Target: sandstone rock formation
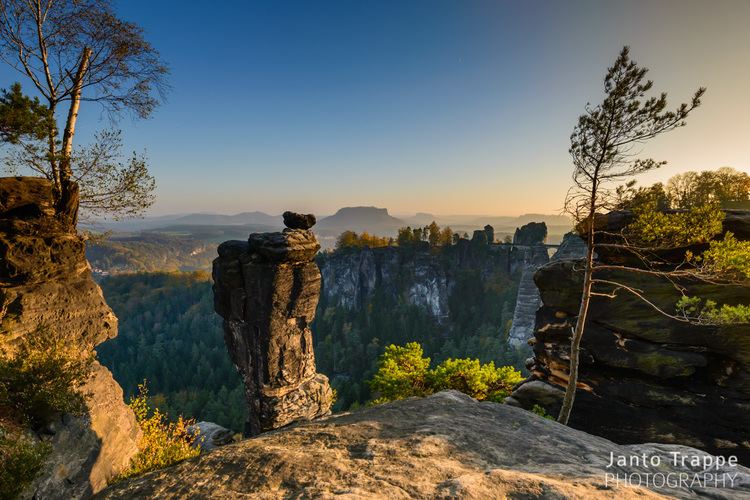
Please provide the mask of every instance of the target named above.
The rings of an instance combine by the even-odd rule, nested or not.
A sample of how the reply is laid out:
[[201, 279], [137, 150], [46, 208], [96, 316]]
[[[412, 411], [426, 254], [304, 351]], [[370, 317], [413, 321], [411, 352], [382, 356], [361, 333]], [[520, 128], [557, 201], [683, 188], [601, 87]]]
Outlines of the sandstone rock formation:
[[285, 226], [291, 229], [301, 229], [306, 230], [312, 228], [316, 222], [316, 217], [312, 214], [300, 214], [289, 211], [285, 211], [282, 216]]
[[[92, 351], [96, 345], [116, 335], [117, 319], [105, 302], [100, 289], [93, 280], [84, 253], [84, 241], [69, 225], [69, 217], [59, 218], [55, 216], [51, 183], [45, 179], [22, 177], [0, 178], [0, 346], [9, 351], [24, 336], [40, 327], [80, 348], [82, 355]], [[105, 367], [95, 363], [91, 377], [82, 390], [89, 394], [87, 415], [80, 418], [65, 416], [49, 426], [50, 435], [42, 436], [52, 444], [52, 451], [44, 472], [27, 494], [36, 498], [81, 498], [99, 490], [128, 464], [130, 457], [136, 452], [140, 431], [131, 410], [124, 404], [122, 390]], [[78, 207], [71, 207], [71, 218]]]
[[286, 228], [283, 232], [251, 234], [247, 242], [229, 241], [219, 246], [213, 269], [215, 309], [224, 319], [225, 341], [231, 357], [244, 381], [248, 412], [245, 434], [250, 436], [286, 425], [298, 419], [310, 419], [329, 413], [333, 394], [324, 375], [316, 373], [310, 324], [313, 320], [320, 293], [320, 272], [313, 258], [320, 247], [311, 230]]
[[511, 270], [517, 268], [516, 259], [523, 259], [523, 255], [512, 252], [509, 245], [487, 245], [487, 231], [478, 231], [480, 235], [475, 242], [461, 238], [457, 244], [432, 250], [427, 243], [406, 248], [400, 247], [389, 247], [350, 249], [323, 256], [319, 259], [323, 282], [322, 294], [325, 305], [333, 305], [350, 309], [362, 307], [381, 290], [388, 297], [398, 300], [405, 299], [407, 303], [421, 308], [438, 321], [444, 321], [449, 316], [449, 299], [459, 277], [468, 272], [478, 272], [480, 279], [486, 280], [497, 274], [511, 274]]
[[536, 311], [540, 305], [541, 301], [538, 290], [532, 278], [537, 269], [549, 261], [548, 251], [544, 244], [547, 236], [547, 228], [544, 222], [539, 223], [531, 222], [516, 230], [513, 241], [513, 252], [520, 256], [517, 260], [522, 263], [522, 273], [520, 281], [511, 329], [508, 335], [508, 343], [513, 346], [524, 346], [533, 334]]
[[[623, 443], [656, 442], [683, 444], [726, 455], [738, 455], [743, 463], [750, 464], [750, 441], [747, 430], [750, 426], [750, 327], [746, 325], [690, 325], [658, 314], [652, 307], [630, 294], [621, 293], [614, 299], [599, 297], [593, 298], [582, 347], [579, 387], [570, 423], [573, 427]], [[531, 379], [516, 390], [510, 402], [528, 408], [539, 403], [551, 414], [557, 414], [563, 389], [567, 384], [570, 326], [574, 324], [580, 301], [581, 267], [574, 261], [556, 261], [540, 269], [534, 277], [544, 303], [537, 314]], [[636, 288], [663, 310], [673, 310], [680, 295], [672, 284], [656, 276], [603, 270], [599, 277], [609, 276]], [[750, 304], [750, 286], [722, 286], [693, 282], [683, 282], [688, 294], [731, 304]], [[743, 239], [750, 239], [750, 212], [729, 211], [724, 227]], [[613, 232], [625, 225], [630, 215], [622, 212], [598, 221]], [[599, 257], [606, 262], [621, 262], [625, 255], [610, 254]]]
[[188, 427], [187, 431], [195, 437], [194, 447], [200, 446], [201, 452], [205, 452], [210, 451], [220, 446], [224, 446], [234, 441], [234, 434], [232, 431], [212, 422], [200, 421]]
[[550, 260], [552, 261], [569, 260], [578, 260], [584, 258], [586, 254], [586, 244], [584, 240], [574, 232], [570, 232], [565, 234], [558, 248]]
[[[725, 466], [710, 472], [727, 479], [725, 489], [693, 483], [682, 487], [644, 487], [616, 484], [606, 474], [639, 474], [642, 481], [647, 473], [682, 474], [692, 478], [703, 469], [673, 464], [669, 452], [676, 452], [685, 457], [702, 457], [706, 454], [689, 448], [654, 445], [620, 446], [602, 438], [592, 436], [507, 405], [477, 401], [455, 391], [446, 391], [422, 399], [414, 398], [355, 411], [289, 427], [221, 448], [172, 467], [112, 486], [98, 496], [103, 499], [156, 498], [334, 498], [522, 498], [526, 499], [691, 498], [710, 495], [714, 498], [747, 498], [750, 494], [750, 469]], [[634, 465], [608, 467], [611, 455], [629, 457], [642, 454], [661, 457], [661, 467]], [[637, 476], [627, 476], [637, 485]], [[734, 486], [723, 474], [731, 475]]]

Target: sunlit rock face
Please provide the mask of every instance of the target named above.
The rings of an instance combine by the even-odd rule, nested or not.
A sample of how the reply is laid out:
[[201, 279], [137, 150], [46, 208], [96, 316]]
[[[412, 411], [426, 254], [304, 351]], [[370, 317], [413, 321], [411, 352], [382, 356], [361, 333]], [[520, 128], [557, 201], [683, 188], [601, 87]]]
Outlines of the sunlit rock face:
[[[99, 497], [107, 499], [176, 498], [268, 498], [445, 499], [645, 499], [746, 498], [750, 495], [750, 470], [741, 466], [724, 464], [708, 470], [723, 482], [693, 483], [696, 471], [689, 463], [675, 462], [673, 456], [710, 460], [704, 452], [682, 446], [654, 444], [624, 446], [576, 430], [509, 405], [477, 401], [457, 391], [445, 391], [422, 398], [411, 398], [340, 414], [305, 423], [226, 446], [174, 466], [113, 485]], [[656, 472], [677, 479], [682, 473], [687, 480], [644, 481]], [[658, 459], [658, 469], [649, 464]], [[613, 481], [615, 473], [624, 480]]]
[[[311, 230], [286, 228], [283, 232], [251, 234], [247, 242], [229, 240], [218, 247], [219, 256], [213, 266], [215, 309], [224, 319], [225, 341], [231, 357], [243, 379], [248, 407], [248, 420], [245, 431], [246, 435], [254, 435], [286, 425], [296, 420], [314, 418], [329, 413], [333, 394], [324, 375], [316, 373], [311, 330], [309, 326], [314, 317], [319, 298], [321, 283], [320, 271], [313, 258], [320, 247]], [[289, 220], [301, 220], [290, 216]]]
[[[84, 254], [84, 241], [67, 222], [56, 215], [51, 184], [47, 179], [24, 177], [0, 178], [0, 348], [9, 352], [28, 334], [42, 328], [45, 334], [57, 336], [80, 349], [82, 357], [91, 353], [95, 346], [117, 334], [117, 319], [104, 300], [100, 288], [94, 281]], [[81, 418], [62, 415], [38, 433], [39, 437], [50, 442], [52, 449], [42, 474], [25, 494], [35, 498], [82, 498], [98, 491], [127, 466], [131, 457], [136, 453], [140, 432], [132, 412], [124, 403], [122, 390], [106, 368], [95, 362], [91, 376], [82, 389], [88, 395], [86, 415]], [[73, 199], [72, 212], [78, 210]]]
[[364, 307], [378, 291], [397, 301], [403, 300], [410, 305], [419, 307], [440, 323], [449, 317], [449, 300], [457, 279], [464, 272], [478, 272], [482, 280], [496, 274], [510, 275], [511, 263], [518, 255], [512, 252], [509, 246], [486, 244], [486, 231], [481, 231], [482, 237], [474, 241], [463, 239], [455, 245], [440, 248], [436, 251], [426, 244], [405, 248], [398, 247], [356, 248], [339, 251], [321, 258], [320, 265], [323, 278], [323, 295], [327, 305], [353, 309]]
[[[750, 328], [746, 325], [691, 325], [660, 314], [649, 304], [629, 293], [621, 292], [614, 298], [593, 297], [582, 346], [579, 386], [570, 424], [575, 427], [622, 443], [659, 442], [694, 446], [714, 453], [739, 456], [744, 463], [750, 463], [750, 442], [747, 431], [750, 426]], [[530, 365], [533, 377], [515, 391], [511, 401], [530, 409], [535, 403], [545, 407], [549, 413], [556, 414], [567, 383], [571, 328], [575, 323], [580, 303], [582, 277], [580, 260], [558, 260], [541, 268], [534, 277], [541, 294], [542, 306], [537, 313], [533, 345], [534, 357]], [[625, 283], [638, 290], [656, 306], [665, 311], [673, 311], [681, 293], [672, 283], [654, 275], [619, 271], [600, 271], [597, 277]], [[679, 283], [688, 295], [709, 298], [720, 304], [750, 304], [750, 287], [738, 285], [724, 286], [692, 281]], [[724, 229], [745, 240], [750, 239], [750, 212], [728, 211]], [[630, 220], [630, 213], [618, 212], [597, 222], [610, 232], [616, 232]], [[614, 254], [600, 256], [601, 261], [623, 263], [628, 256]]]

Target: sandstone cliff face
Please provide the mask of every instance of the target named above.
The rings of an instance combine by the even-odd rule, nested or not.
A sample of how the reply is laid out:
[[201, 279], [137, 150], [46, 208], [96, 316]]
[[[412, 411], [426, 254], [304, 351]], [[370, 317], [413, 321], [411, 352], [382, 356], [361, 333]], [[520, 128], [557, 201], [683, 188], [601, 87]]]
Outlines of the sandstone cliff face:
[[627, 457], [644, 454], [661, 457], [660, 473], [691, 476], [701, 470], [671, 463], [669, 452], [701, 457], [706, 454], [685, 447], [656, 445], [621, 446], [602, 438], [595, 437], [508, 405], [477, 401], [453, 390], [422, 398], [414, 398], [337, 415], [275, 431], [222, 448], [170, 468], [121, 483], [104, 491], [98, 498], [229, 498], [248, 497], [265, 499], [288, 498], [407, 498], [472, 499], [509, 498], [539, 499], [664, 498], [747, 498], [750, 494], [750, 470], [743, 467], [722, 467], [716, 475], [731, 474], [734, 482], [723, 488], [694, 484], [647, 488], [607, 482], [607, 474], [652, 474], [655, 469], [638, 465], [608, 467], [611, 455]]
[[327, 303], [350, 309], [360, 307], [372, 297], [379, 286], [393, 298], [402, 297], [410, 304], [419, 306], [440, 321], [448, 316], [448, 299], [453, 285], [448, 264], [427, 250], [410, 249], [406, 250], [393, 247], [374, 248], [364, 248], [339, 252], [322, 260], [321, 271], [323, 282], [323, 293]]
[[320, 293], [320, 272], [313, 259], [320, 246], [309, 229], [286, 229], [282, 232], [250, 235], [248, 242], [236, 241], [224, 242], [218, 249], [219, 257], [213, 262], [215, 309], [224, 319], [225, 341], [231, 357], [243, 379], [248, 407], [248, 419], [244, 434], [251, 435], [286, 425], [298, 419], [311, 419], [329, 412], [333, 394], [324, 375], [316, 373], [310, 324], [314, 317]]
[[[51, 184], [45, 179], [16, 177], [0, 179], [0, 345], [9, 350], [23, 336], [41, 326], [52, 334], [60, 335], [72, 344], [80, 347], [82, 354], [93, 350], [96, 345], [116, 335], [117, 319], [104, 301], [101, 291], [92, 278], [84, 253], [84, 243], [82, 238], [54, 217]], [[51, 425], [43, 439], [50, 439], [53, 449], [43, 474], [28, 494], [40, 498], [82, 498], [102, 489], [111, 478], [122, 470], [136, 450], [140, 433], [133, 414], [124, 403], [121, 389], [107, 369], [95, 362], [92, 375], [82, 390], [90, 395], [87, 401], [88, 414], [80, 418], [65, 416]]]
[[[458, 276], [468, 270], [478, 270], [482, 278], [486, 279], [494, 273], [513, 274], [521, 273], [530, 266], [537, 266], [548, 261], [547, 249], [542, 245], [544, 236], [538, 237], [539, 226], [528, 225], [518, 230], [519, 245], [502, 244], [488, 245], [488, 237], [492, 228], [476, 231], [472, 240], [460, 239], [458, 244], [432, 251], [427, 244], [404, 248], [394, 247], [351, 249], [336, 252], [320, 259], [323, 286], [322, 293], [326, 303], [350, 309], [362, 307], [372, 298], [377, 289], [396, 299], [403, 299], [409, 304], [420, 307], [438, 321], [444, 321], [449, 315], [448, 305], [450, 296]], [[533, 241], [534, 245], [527, 245], [528, 241]], [[532, 306], [532, 314], [538, 305]]]
[[[750, 463], [750, 350], [750, 329], [749, 325], [703, 326], [689, 325], [659, 314], [651, 307], [630, 294], [621, 293], [614, 299], [594, 297], [582, 345], [580, 383], [571, 420], [571, 426], [623, 443], [654, 442], [686, 444], [715, 453], [739, 456], [743, 463]], [[510, 402], [527, 407], [540, 403], [552, 414], [557, 414], [563, 389], [567, 384], [570, 326], [574, 324], [579, 305], [581, 285], [580, 265], [572, 261], [558, 261], [541, 268], [534, 277], [544, 303], [537, 313], [531, 380], [516, 389]], [[662, 309], [672, 312], [679, 295], [673, 286], [658, 277], [611, 272], [609, 276], [635, 287]], [[750, 286], [721, 286], [692, 282], [683, 282], [688, 294], [711, 298], [720, 303], [750, 304]], [[743, 239], [750, 238], [750, 213], [728, 213], [724, 227]], [[615, 214], [612, 226], [627, 223], [627, 214]], [[608, 255], [601, 257], [615, 261], [623, 256]]]
[[515, 346], [525, 345], [533, 333], [534, 327], [535, 313], [539, 306], [541, 301], [538, 290], [532, 278], [537, 269], [550, 261], [547, 249], [544, 245], [547, 235], [547, 228], [544, 222], [538, 223], [532, 222], [516, 230], [513, 241], [514, 247], [520, 250], [519, 254], [523, 257], [522, 270], [511, 329], [509, 333], [509, 344]]

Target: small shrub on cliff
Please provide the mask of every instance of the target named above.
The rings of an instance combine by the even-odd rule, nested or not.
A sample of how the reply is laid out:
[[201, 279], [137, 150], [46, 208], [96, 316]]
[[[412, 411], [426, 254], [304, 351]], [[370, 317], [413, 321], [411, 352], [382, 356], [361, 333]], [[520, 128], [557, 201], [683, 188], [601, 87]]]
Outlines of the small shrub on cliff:
[[23, 338], [15, 351], [10, 354], [3, 352], [0, 358], [0, 411], [10, 419], [23, 426], [38, 428], [60, 413], [80, 415], [85, 411], [85, 394], [81, 393], [80, 388], [89, 377], [93, 356], [81, 356], [80, 349], [72, 345], [60, 336], [44, 328], [39, 328]]
[[665, 212], [659, 208], [656, 201], [650, 201], [633, 208], [635, 219], [627, 228], [627, 235], [631, 242], [638, 245], [655, 247], [670, 248], [679, 247], [707, 242], [722, 231], [722, 225], [725, 215], [718, 204], [708, 204], [692, 207], [688, 210], [683, 212]]
[[379, 396], [371, 404], [376, 404], [416, 396], [424, 396], [443, 390], [452, 389], [460, 391], [479, 400], [501, 401], [510, 394], [513, 386], [522, 380], [521, 373], [510, 366], [496, 367], [493, 362], [482, 364], [477, 359], [449, 359], [429, 370], [430, 358], [424, 358], [421, 345], [413, 341], [405, 346], [389, 345], [378, 362], [378, 370], [370, 382], [370, 388]]
[[0, 422], [0, 500], [13, 499], [17, 498], [23, 491], [38, 475], [43, 467], [50, 448], [48, 443], [38, 441], [32, 438], [15, 426], [6, 422]]
[[700, 263], [704, 270], [712, 274], [720, 275], [735, 280], [743, 280], [750, 279], [750, 241], [739, 241], [731, 232], [727, 232], [724, 236], [723, 240], [715, 240], [710, 243], [710, 248], [695, 259]]
[[536, 404], [532, 407], [531, 412], [542, 417], [546, 419], [552, 420], [556, 419], [551, 415], [547, 413], [545, 409], [540, 405]]
[[54, 417], [62, 413], [81, 415], [85, 410], [85, 395], [79, 390], [89, 376], [92, 360], [90, 356], [82, 357], [80, 351], [62, 338], [44, 328], [39, 328], [22, 338], [12, 351], [0, 350], [0, 499], [16, 498], [40, 473], [50, 449], [49, 444], [36, 439], [28, 432], [28, 428], [36, 429], [51, 421]]
[[449, 359], [428, 372], [428, 385], [435, 392], [448, 389], [455, 389], [479, 400], [486, 400], [500, 402], [509, 395], [514, 385], [523, 380], [520, 372], [509, 366], [495, 367], [494, 362], [482, 364], [476, 359]]
[[680, 299], [676, 306], [678, 315], [695, 320], [699, 320], [705, 323], [712, 324], [743, 324], [750, 323], [750, 305], [742, 305], [744, 304], [732, 305], [724, 304], [720, 306], [714, 301], [709, 299], [704, 302], [700, 297], [691, 297], [685, 296]]
[[186, 459], [200, 455], [200, 446], [195, 444], [196, 437], [188, 432], [187, 428], [195, 422], [191, 420], [187, 420], [180, 416], [176, 422], [170, 422], [164, 414], [157, 408], [151, 408], [148, 401], [148, 390], [145, 383], [140, 385], [138, 395], [131, 398], [129, 404], [135, 415], [143, 434], [139, 444], [139, 451], [131, 460], [130, 467], [118, 476], [117, 480], [139, 475], [155, 470], [164, 468]]

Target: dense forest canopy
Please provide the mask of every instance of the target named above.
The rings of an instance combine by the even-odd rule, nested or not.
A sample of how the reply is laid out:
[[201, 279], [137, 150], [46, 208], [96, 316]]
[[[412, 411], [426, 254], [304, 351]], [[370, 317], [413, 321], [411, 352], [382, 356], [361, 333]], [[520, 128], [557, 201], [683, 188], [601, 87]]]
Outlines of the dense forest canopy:
[[171, 416], [183, 415], [211, 421], [236, 430], [242, 428], [245, 417], [245, 407], [242, 383], [226, 352], [219, 316], [214, 313], [210, 276], [204, 272], [189, 273], [146, 273], [108, 277], [101, 284], [106, 300], [119, 319], [119, 333], [116, 338], [100, 345], [97, 350], [100, 361], [110, 369], [128, 397], [137, 393], [138, 387], [146, 378], [155, 406]]

